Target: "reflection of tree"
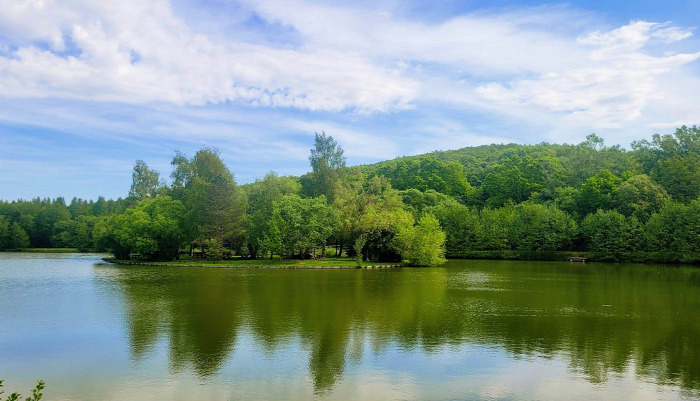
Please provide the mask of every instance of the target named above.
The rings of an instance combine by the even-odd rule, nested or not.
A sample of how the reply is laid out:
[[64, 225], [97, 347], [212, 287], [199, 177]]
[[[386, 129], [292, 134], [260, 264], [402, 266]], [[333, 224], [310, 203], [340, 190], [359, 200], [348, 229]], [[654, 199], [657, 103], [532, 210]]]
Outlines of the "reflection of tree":
[[174, 270], [161, 278], [161, 271], [145, 269], [138, 272], [130, 271], [123, 275], [122, 286], [127, 299], [127, 313], [131, 347], [134, 358], [139, 359], [154, 345], [161, 335], [169, 336], [170, 362], [173, 371], [180, 371], [191, 365], [202, 378], [216, 373], [227, 358], [235, 342], [237, 331], [242, 322], [240, 313], [247, 308], [241, 304], [245, 301], [245, 295], [239, 291], [230, 291], [216, 272], [199, 276], [196, 280], [185, 270]]
[[447, 344], [474, 343], [499, 346], [516, 356], [563, 356], [575, 370], [594, 382], [604, 382], [612, 375], [623, 374], [633, 361], [638, 375], [689, 389], [700, 389], [700, 323], [696, 317], [700, 271], [649, 266], [575, 268], [522, 262], [470, 262], [470, 269], [453, 268], [371, 271], [226, 270], [162, 269], [126, 269], [119, 282], [127, 300], [127, 318], [133, 358], [141, 358], [161, 337], [169, 338], [171, 368], [178, 371], [191, 365], [203, 378], [217, 372], [230, 354], [241, 326], [247, 325], [257, 340], [271, 354], [290, 341], [299, 340], [309, 353], [309, 369], [317, 392], [329, 391], [342, 377], [348, 363], [361, 360], [363, 345], [368, 340], [376, 353], [393, 346], [432, 352]]

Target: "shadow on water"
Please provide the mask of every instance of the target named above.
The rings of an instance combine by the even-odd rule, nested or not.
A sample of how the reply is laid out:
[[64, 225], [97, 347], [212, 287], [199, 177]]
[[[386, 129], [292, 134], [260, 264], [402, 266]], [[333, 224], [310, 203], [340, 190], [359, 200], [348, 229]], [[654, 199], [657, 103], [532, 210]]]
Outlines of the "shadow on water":
[[233, 354], [235, 343], [243, 331], [252, 332], [257, 344], [272, 355], [283, 346], [298, 340], [309, 354], [308, 367], [316, 393], [326, 393], [341, 379], [348, 365], [361, 361], [365, 342], [376, 354], [390, 347], [427, 353], [444, 352], [444, 347], [474, 344], [501, 348], [517, 358], [560, 358], [591, 383], [602, 383], [632, 367], [639, 378], [696, 392], [700, 387], [700, 323], [697, 312], [700, 305], [700, 270], [687, 268], [631, 265], [597, 265], [577, 266], [564, 263], [452, 261], [445, 268], [368, 271], [328, 271], [122, 268], [114, 277], [127, 302], [126, 322], [133, 359], [140, 360], [163, 339], [168, 341], [170, 366], [176, 372], [192, 368], [203, 380], [217, 373]]

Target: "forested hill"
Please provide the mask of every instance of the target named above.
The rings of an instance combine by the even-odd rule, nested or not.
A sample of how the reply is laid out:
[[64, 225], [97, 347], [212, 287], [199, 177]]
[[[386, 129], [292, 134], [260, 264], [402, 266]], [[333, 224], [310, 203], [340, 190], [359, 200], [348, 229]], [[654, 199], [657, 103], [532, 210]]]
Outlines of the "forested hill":
[[190, 158], [178, 152], [173, 159], [169, 185], [142, 161], [136, 161], [129, 195], [117, 200], [41, 200], [0, 202], [0, 250], [33, 247], [74, 247], [82, 249], [110, 250], [123, 257], [135, 252], [148, 259], [169, 259], [193, 243], [217, 250], [227, 247], [237, 254], [254, 258], [264, 254], [291, 257], [331, 244], [343, 246], [349, 255], [360, 253], [367, 259], [406, 259], [415, 264], [433, 264], [446, 256], [547, 258], [561, 251], [584, 252], [600, 260], [700, 262], [700, 128], [683, 126], [675, 132], [633, 142], [630, 150], [608, 145], [593, 133], [581, 144], [489, 145], [404, 157], [369, 165], [346, 167], [341, 146], [326, 134], [318, 135], [310, 156], [311, 172], [300, 177], [281, 177], [273, 172], [254, 183], [239, 186], [215, 150], [204, 148]]
[[615, 176], [621, 178], [639, 174], [645, 174], [664, 187], [668, 193], [681, 200], [695, 199], [700, 193], [700, 171], [697, 161], [698, 156], [697, 131], [693, 128], [683, 127], [674, 135], [655, 135], [651, 141], [640, 140], [633, 143], [632, 150], [626, 150], [618, 145], [605, 147], [603, 139], [593, 134], [589, 135], [586, 141], [575, 145], [542, 143], [537, 145], [495, 144], [444, 151], [437, 151], [422, 155], [402, 157], [369, 165], [352, 167], [369, 175], [383, 175], [389, 178], [394, 188], [402, 190], [413, 188], [423, 191], [430, 189], [455, 196], [462, 196], [474, 189], [476, 197], [470, 201], [490, 206], [499, 206], [510, 200], [517, 203], [527, 200], [534, 194], [540, 199], [552, 198], [557, 188], [578, 188], [602, 170], [607, 170]]

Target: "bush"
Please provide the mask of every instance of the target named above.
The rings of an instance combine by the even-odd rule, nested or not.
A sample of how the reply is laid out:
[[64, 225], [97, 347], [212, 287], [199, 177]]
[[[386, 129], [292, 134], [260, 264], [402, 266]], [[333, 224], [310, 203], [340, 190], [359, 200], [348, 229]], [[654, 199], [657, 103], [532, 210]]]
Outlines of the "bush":
[[400, 226], [396, 238], [398, 251], [411, 265], [418, 266], [436, 266], [445, 263], [445, 244], [446, 236], [444, 232], [440, 227], [439, 221], [433, 216], [429, 214], [425, 214], [420, 219], [417, 225], [404, 224]]

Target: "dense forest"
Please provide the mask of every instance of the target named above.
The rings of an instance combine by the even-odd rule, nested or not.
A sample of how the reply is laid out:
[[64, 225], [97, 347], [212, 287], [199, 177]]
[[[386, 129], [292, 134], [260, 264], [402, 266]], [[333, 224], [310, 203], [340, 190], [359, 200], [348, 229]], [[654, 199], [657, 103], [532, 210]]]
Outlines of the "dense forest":
[[312, 171], [300, 177], [284, 177], [272, 172], [252, 184], [238, 185], [216, 149], [203, 148], [190, 158], [178, 152], [173, 158], [169, 183], [142, 161], [136, 161], [129, 196], [115, 200], [39, 199], [0, 202], [0, 249], [63, 247], [113, 252], [118, 259], [127, 259], [135, 254], [147, 260], [170, 260], [200, 248], [209, 259], [227, 258], [230, 254], [248, 258], [285, 258], [324, 257], [330, 245], [338, 253], [370, 260], [406, 260], [415, 265], [434, 265], [449, 257], [556, 259], [566, 252], [586, 254], [597, 260], [700, 263], [700, 128], [683, 126], [672, 133], [633, 142], [631, 150], [606, 144], [592, 133], [583, 144], [490, 145], [405, 157], [370, 165], [347, 167], [341, 146], [324, 133], [317, 134], [309, 159]]

